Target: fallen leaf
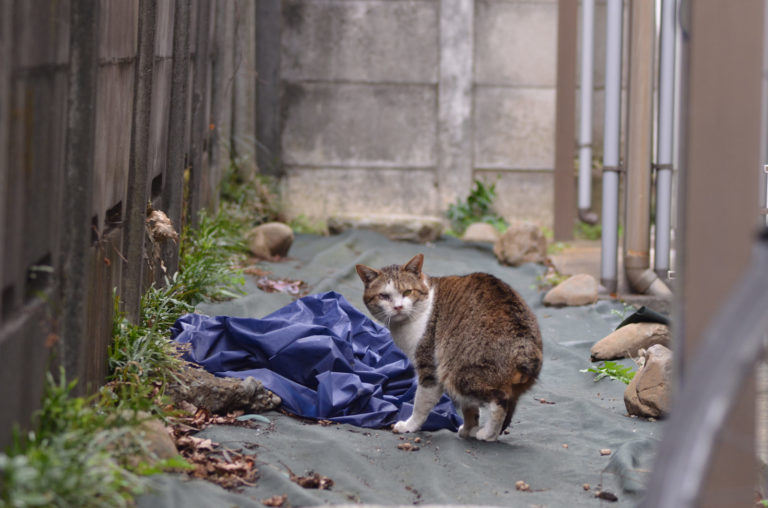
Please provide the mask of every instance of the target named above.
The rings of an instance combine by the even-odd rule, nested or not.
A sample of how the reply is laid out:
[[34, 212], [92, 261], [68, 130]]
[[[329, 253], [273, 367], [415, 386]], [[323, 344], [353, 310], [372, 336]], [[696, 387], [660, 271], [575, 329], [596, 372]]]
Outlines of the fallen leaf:
[[420, 449], [419, 447], [407, 442], [403, 443], [397, 444], [397, 448], [401, 450], [408, 451], [417, 451]]
[[618, 497], [616, 495], [609, 491], [600, 491], [596, 492], [595, 497], [600, 499], [609, 501], [614, 502], [618, 501]]
[[262, 500], [260, 502], [266, 506], [273, 507], [279, 507], [277, 508], [283, 507], [287, 500], [287, 495], [276, 495]]

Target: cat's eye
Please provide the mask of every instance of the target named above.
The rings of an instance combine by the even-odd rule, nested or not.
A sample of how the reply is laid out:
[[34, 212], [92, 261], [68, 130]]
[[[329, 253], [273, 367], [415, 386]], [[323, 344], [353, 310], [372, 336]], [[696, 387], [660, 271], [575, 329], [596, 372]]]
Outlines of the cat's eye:
[[385, 293], [380, 293], [378, 296], [379, 298], [383, 300], [387, 300], [390, 298], [389, 294]]
[[410, 289], [408, 289], [402, 292], [403, 297], [404, 296], [408, 296], [411, 295], [413, 291]]

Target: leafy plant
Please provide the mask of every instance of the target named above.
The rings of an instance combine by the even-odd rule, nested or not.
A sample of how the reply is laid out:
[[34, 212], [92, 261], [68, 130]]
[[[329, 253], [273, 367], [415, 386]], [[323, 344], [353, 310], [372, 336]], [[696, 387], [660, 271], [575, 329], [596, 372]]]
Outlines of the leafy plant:
[[623, 306], [622, 310], [611, 309], [610, 313], [618, 317], [622, 322], [630, 312], [634, 312], [636, 309], [634, 306], [622, 301]]
[[314, 220], [302, 214], [300, 214], [289, 222], [289, 225], [295, 233], [304, 234], [328, 235], [328, 227], [324, 220]]
[[495, 183], [487, 186], [482, 181], [475, 179], [474, 185], [465, 201], [459, 200], [454, 204], [450, 205], [446, 214], [451, 223], [451, 230], [457, 236], [462, 234], [470, 224], [477, 222], [483, 222], [491, 224], [499, 230], [503, 232], [507, 227], [508, 223], [496, 213], [493, 207], [493, 203], [496, 197], [496, 190]]
[[575, 225], [574, 236], [576, 238], [588, 240], [600, 240], [602, 233], [602, 226], [600, 223], [594, 224], [589, 224], [585, 222], [580, 221]]
[[633, 378], [635, 374], [631, 367], [625, 366], [613, 361], [604, 361], [596, 367], [590, 367], [579, 372], [590, 372], [595, 374], [594, 381], [596, 382], [606, 377], [629, 384]]

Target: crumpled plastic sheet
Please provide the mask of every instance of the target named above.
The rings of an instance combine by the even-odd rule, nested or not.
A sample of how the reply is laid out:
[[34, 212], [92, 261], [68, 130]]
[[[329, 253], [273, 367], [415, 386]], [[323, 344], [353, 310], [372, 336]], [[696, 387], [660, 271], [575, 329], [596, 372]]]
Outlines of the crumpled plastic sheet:
[[[244, 378], [251, 376], [261, 381], [266, 388], [280, 396], [286, 410], [301, 417], [345, 423], [370, 428], [385, 427], [410, 416], [417, 383], [414, 369], [404, 353], [395, 346], [387, 329], [374, 322], [354, 307], [340, 293], [330, 292], [306, 296], [260, 319], [188, 314], [178, 319], [172, 329], [171, 339], [191, 345], [184, 358], [200, 365], [214, 375]], [[424, 430], [457, 429], [462, 422], [449, 398], [444, 394], [423, 425]]]

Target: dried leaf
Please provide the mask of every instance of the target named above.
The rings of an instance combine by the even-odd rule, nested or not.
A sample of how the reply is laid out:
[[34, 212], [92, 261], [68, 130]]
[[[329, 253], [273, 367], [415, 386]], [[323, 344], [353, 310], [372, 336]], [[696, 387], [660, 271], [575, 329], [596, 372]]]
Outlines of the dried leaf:
[[277, 507], [279, 508], [284, 506], [287, 501], [287, 495], [276, 495], [271, 497], [261, 500], [261, 503], [269, 507]]

